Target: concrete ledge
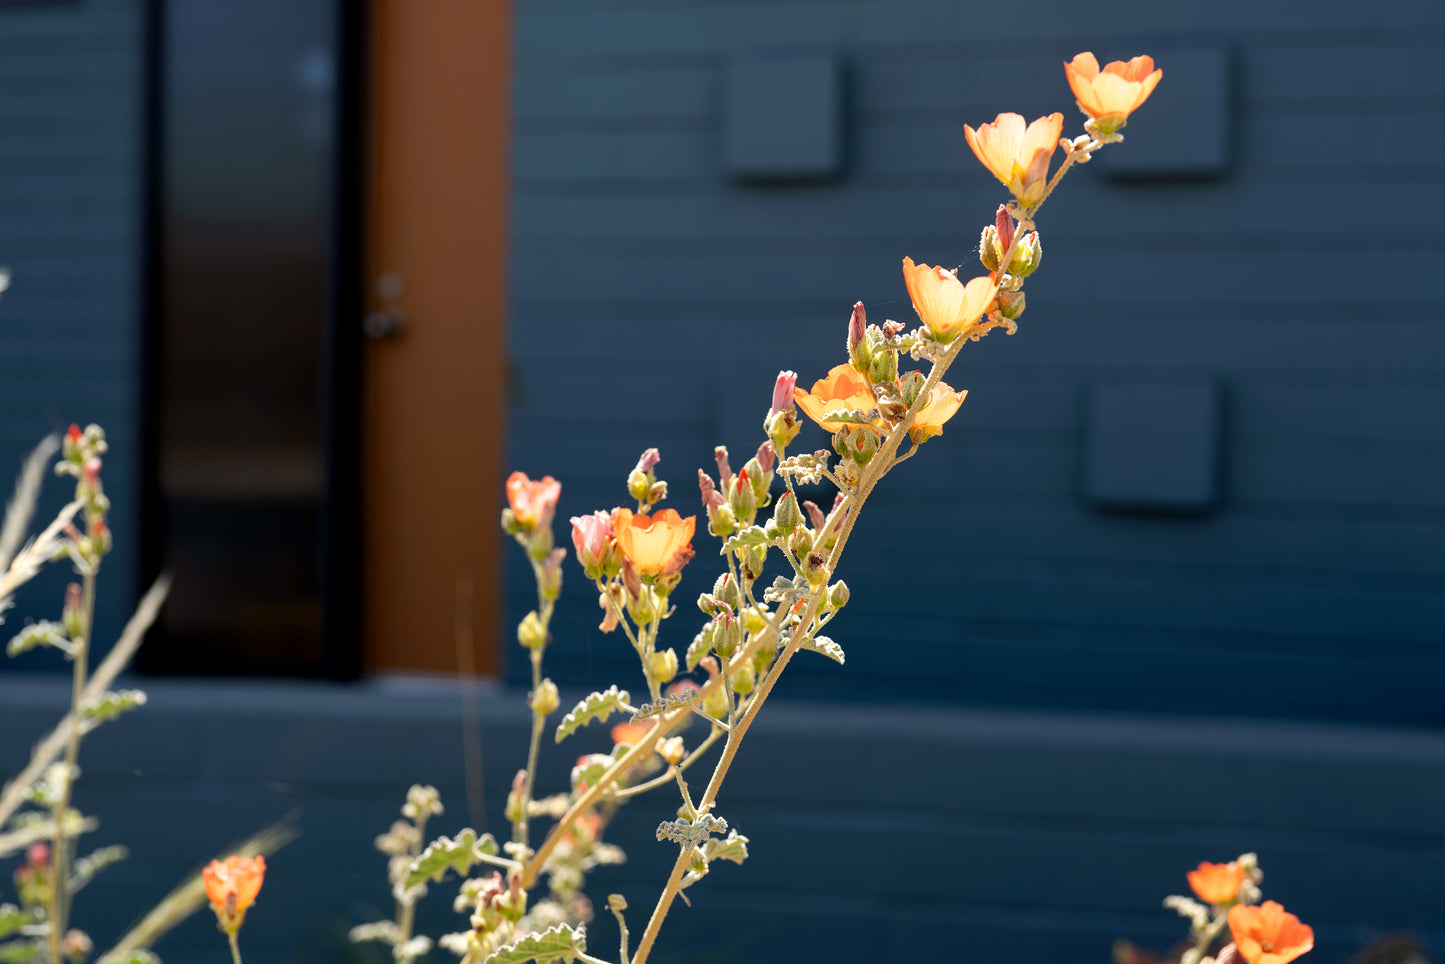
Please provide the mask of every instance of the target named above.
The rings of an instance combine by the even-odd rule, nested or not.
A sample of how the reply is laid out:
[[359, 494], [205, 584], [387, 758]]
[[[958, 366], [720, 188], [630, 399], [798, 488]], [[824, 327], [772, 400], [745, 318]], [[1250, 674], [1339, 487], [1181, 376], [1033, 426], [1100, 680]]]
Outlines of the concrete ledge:
[[[1374, 932], [1407, 930], [1440, 947], [1439, 881], [1445, 878], [1445, 735], [1423, 731], [1316, 724], [804, 703], [779, 700], [759, 720], [720, 800], [720, 811], [755, 843], [748, 867], [721, 869], [691, 891], [698, 909], [680, 914], [673, 934], [689, 960], [769, 960], [795, 942], [800, 919], [833, 933], [845, 922], [859, 938], [829, 945], [830, 959], [867, 961], [937, 944], [952, 932], [980, 950], [1015, 961], [1106, 958], [1115, 935], [1164, 946], [1180, 931], [1159, 902], [1195, 863], [1257, 849], [1267, 871], [1267, 891], [1317, 927], [1320, 961], [1345, 961]], [[345, 926], [387, 908], [381, 858], [370, 849], [373, 836], [390, 824], [411, 781], [437, 784], [449, 808], [436, 831], [497, 823], [505, 789], [525, 753], [526, 722], [519, 694], [484, 685], [469, 689], [480, 722], [485, 801], [480, 813], [466, 813], [462, 688], [454, 681], [382, 681], [350, 686], [277, 682], [138, 680], [152, 695], [147, 707], [97, 732], [85, 745], [77, 804], [103, 821], [93, 843], [127, 842], [134, 856], [82, 895], [80, 914], [101, 944], [205, 858], [288, 811], [300, 808], [303, 837], [272, 860], [268, 907], [247, 924], [258, 960], [288, 958], [299, 945], [317, 960], [338, 959]], [[597, 873], [594, 892], [624, 891], [639, 907], [649, 902], [671, 859], [651, 833], [674, 802], [664, 794], [632, 802], [615, 819], [608, 836], [629, 850], [630, 864]], [[12, 773], [66, 703], [61, 680], [0, 679], [0, 771]], [[605, 728], [591, 727], [558, 746], [544, 744], [540, 790], [556, 791], [575, 756], [608, 744]], [[211, 925], [191, 920], [158, 949], [168, 962], [213, 957]], [[443, 885], [422, 920], [437, 933], [457, 926]], [[716, 957], [702, 951], [725, 920], [746, 920]], [[610, 943], [611, 923], [597, 922], [599, 945]]]

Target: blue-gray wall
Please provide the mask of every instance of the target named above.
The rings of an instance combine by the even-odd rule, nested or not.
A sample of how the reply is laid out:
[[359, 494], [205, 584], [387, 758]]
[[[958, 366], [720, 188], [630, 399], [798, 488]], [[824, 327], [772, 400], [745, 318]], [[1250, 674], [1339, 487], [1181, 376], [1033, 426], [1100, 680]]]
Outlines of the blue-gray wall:
[[[141, 89], [143, 57], [141, 3], [137, 0], [87, 0], [0, 8], [0, 263], [13, 273], [11, 289], [0, 298], [0, 487], [8, 497], [13, 466], [48, 432], [64, 430], [71, 422], [103, 424], [113, 449], [105, 461], [104, 482], [115, 507], [111, 522], [117, 546], [99, 586], [98, 635], [113, 640], [130, 608], [135, 577], [140, 327], [137, 316], [140, 257]], [[52, 618], [60, 611], [62, 584], [58, 577], [40, 580], [19, 598], [20, 614]], [[51, 478], [43, 506], [53, 512], [70, 496], [67, 482]], [[39, 668], [54, 661], [44, 654], [17, 664]]]
[[[960, 129], [1013, 109], [1032, 117], [1060, 109], [1074, 134], [1080, 122], [1060, 64], [1083, 48], [1109, 59], [1152, 52], [1166, 76], [1113, 153], [1071, 175], [1040, 217], [1046, 254], [1017, 337], [993, 336], [966, 351], [950, 381], [971, 393], [945, 434], [888, 480], [868, 510], [842, 568], [855, 600], [833, 629], [850, 657], [846, 669], [809, 659], [783, 689], [953, 701], [1441, 723], [1445, 710], [1445, 330], [1438, 276], [1445, 140], [1445, 5], [1426, 3], [1031, 4], [634, 2], [535, 0], [519, 5], [516, 38], [511, 356], [518, 372], [509, 466], [563, 479], [562, 517], [616, 504], [636, 453], [657, 444], [679, 509], [697, 510], [692, 478], [720, 442], [740, 461], [756, 446], [773, 373], [793, 367], [807, 384], [839, 360], [850, 304], [862, 299], [872, 319], [913, 320], [898, 267], [901, 257], [968, 268], [979, 229], [1005, 194], [969, 153]], [[1089, 502], [1090, 447], [1108, 431], [1087, 416], [1103, 391], [1196, 385], [1219, 400], [1219, 435], [1185, 442], [1219, 459], [1218, 499], [1208, 512], [1178, 515], [1101, 511]], [[846, 173], [832, 182], [770, 185], [729, 177], [728, 76], [753, 60], [835, 55], [847, 70]], [[627, 671], [629, 648], [596, 632], [593, 600], [577, 576], [559, 621], [555, 675], [594, 685]], [[692, 600], [717, 572], [706, 536], [682, 590], [673, 642], [687, 645]], [[510, 624], [530, 607], [531, 583], [513, 555]], [[1134, 146], [1166, 160], [1123, 172]], [[799, 446], [822, 447], [826, 437], [810, 428]], [[1201, 156], [1203, 170], [1181, 171], [1180, 157]]]

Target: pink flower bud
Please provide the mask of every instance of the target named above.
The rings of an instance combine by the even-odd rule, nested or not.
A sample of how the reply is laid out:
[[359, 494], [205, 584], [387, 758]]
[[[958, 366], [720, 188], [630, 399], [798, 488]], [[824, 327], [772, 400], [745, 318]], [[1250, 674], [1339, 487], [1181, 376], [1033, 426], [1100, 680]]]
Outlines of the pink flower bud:
[[720, 477], [720, 482], [723, 488], [727, 488], [731, 482], [733, 478], [728, 459], [728, 449], [724, 446], [716, 446], [714, 452]]
[[703, 505], [708, 508], [715, 508], [724, 505], [726, 500], [721, 493], [717, 491], [715, 484], [711, 478], [703, 470], [698, 469], [699, 485]]
[[657, 465], [660, 461], [660, 453], [658, 449], [654, 447], [645, 450], [640, 457], [634, 471], [645, 474]]
[[887, 320], [882, 327], [882, 332], [885, 338], [892, 338], [900, 334], [905, 330], [906, 326], [902, 323], [895, 321]]
[[826, 519], [819, 506], [811, 500], [804, 500], [803, 505], [809, 516], [813, 529], [820, 532], [825, 524]]
[[613, 528], [611, 516], [608, 512], [597, 511], [588, 516], [571, 518], [573, 542], [579, 559], [586, 568], [600, 564], [607, 552], [608, 544], [613, 537]]
[[756, 454], [756, 458], [764, 473], [772, 473], [776, 461], [774, 449], [771, 442], [764, 442], [760, 446]]
[[1005, 205], [999, 205], [996, 214], [996, 228], [1000, 247], [1002, 252], [1007, 252], [1014, 239], [1015, 231], [1015, 224]]
[[102, 460], [97, 457], [90, 457], [84, 464], [82, 470], [84, 480], [89, 484], [94, 485], [98, 478], [102, 467]]
[[67, 440], [72, 444], [79, 444], [83, 438], [83, 434], [78, 424], [71, 423], [66, 434]]
[[850, 352], [864, 339], [866, 324], [866, 312], [863, 304], [860, 300], [853, 307], [852, 314], [850, 318], [848, 336], [848, 348]]
[[781, 371], [776, 379], [772, 394], [770, 414], [778, 413], [792, 406], [797, 379], [797, 374], [792, 371]]

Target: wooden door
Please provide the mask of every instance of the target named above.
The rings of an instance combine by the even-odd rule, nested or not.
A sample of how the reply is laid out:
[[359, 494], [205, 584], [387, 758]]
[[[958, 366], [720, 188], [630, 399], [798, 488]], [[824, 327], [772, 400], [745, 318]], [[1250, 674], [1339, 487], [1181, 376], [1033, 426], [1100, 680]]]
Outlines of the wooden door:
[[509, 3], [504, 0], [372, 0], [368, 253], [365, 300], [369, 314], [364, 411], [364, 667], [368, 672], [495, 673], [501, 451], [504, 443], [504, 305], [508, 135]]

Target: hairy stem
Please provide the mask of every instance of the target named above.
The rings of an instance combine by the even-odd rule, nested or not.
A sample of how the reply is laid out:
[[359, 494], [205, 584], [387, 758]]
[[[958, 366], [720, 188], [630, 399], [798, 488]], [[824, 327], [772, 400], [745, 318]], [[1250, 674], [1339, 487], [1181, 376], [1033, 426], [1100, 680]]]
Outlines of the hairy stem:
[[239, 950], [236, 931], [231, 931], [228, 935], [230, 948], [233, 960], [233, 964], [242, 964], [242, 959]]
[[74, 641], [72, 695], [70, 724], [65, 753], [60, 796], [52, 815], [55, 826], [51, 859], [51, 875], [49, 947], [52, 964], [62, 964], [61, 942], [65, 931], [68, 897], [69, 865], [66, 849], [66, 816], [69, 810], [81, 736], [82, 708], [87, 677], [89, 644], [92, 633], [95, 594], [95, 568], [89, 567], [83, 574], [82, 610], [83, 614], [83, 633]]

